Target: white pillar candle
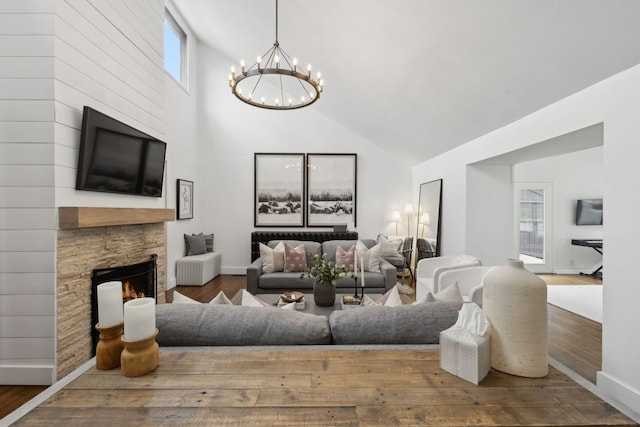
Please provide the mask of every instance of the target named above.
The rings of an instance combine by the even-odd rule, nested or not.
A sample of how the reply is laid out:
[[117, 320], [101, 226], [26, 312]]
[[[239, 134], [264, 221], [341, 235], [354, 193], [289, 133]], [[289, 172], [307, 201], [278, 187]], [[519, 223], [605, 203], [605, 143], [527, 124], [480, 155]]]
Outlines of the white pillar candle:
[[97, 287], [98, 317], [98, 323], [101, 328], [105, 328], [115, 326], [123, 322], [123, 307], [122, 286], [122, 282], [118, 281], [101, 283]]
[[124, 304], [124, 340], [134, 342], [143, 340], [151, 337], [155, 332], [156, 327], [155, 318], [155, 298], [138, 298], [129, 301]]
[[358, 255], [357, 250], [354, 250], [354, 267], [353, 271], [357, 274], [358, 270]]
[[364, 266], [364, 259], [362, 259], [361, 262], [362, 271], [362, 275], [361, 286], [364, 287], [365, 287], [365, 278], [364, 271], [365, 273]]

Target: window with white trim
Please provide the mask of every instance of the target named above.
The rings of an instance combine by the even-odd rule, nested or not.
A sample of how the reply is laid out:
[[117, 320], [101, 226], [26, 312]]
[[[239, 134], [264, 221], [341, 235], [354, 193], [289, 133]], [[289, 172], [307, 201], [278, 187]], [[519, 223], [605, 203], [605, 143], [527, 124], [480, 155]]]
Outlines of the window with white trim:
[[169, 11], [165, 9], [164, 34], [164, 67], [165, 71], [184, 87], [187, 88], [187, 58], [186, 54], [187, 40], [186, 34]]

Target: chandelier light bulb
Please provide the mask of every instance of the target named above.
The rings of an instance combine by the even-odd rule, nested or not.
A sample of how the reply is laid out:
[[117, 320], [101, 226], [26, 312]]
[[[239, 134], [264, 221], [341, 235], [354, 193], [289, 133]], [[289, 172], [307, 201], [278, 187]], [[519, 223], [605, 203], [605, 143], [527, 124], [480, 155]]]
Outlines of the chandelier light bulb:
[[297, 58], [294, 58], [293, 60], [294, 72], [298, 70], [297, 69], [298, 62]]
[[301, 98], [301, 103], [304, 103], [305, 102], [305, 98], [303, 95]]
[[292, 100], [290, 97], [288, 100], [288, 105], [291, 106], [292, 104]]
[[279, 104], [279, 99], [277, 98], [275, 98], [275, 105], [278, 106]]
[[311, 79], [311, 71], [312, 67], [311, 64], [308, 64], [307, 69], [309, 79], [310, 77]]
[[263, 96], [261, 99], [262, 104], [264, 105], [265, 103], [265, 99]]
[[244, 60], [241, 60], [240, 62], [241, 66], [241, 70], [244, 75], [245, 72], [245, 64]]
[[257, 61], [258, 69], [260, 69], [261, 64], [261, 60], [262, 60], [260, 56], [257, 56], [256, 63]]
[[231, 66], [231, 78], [234, 79], [235, 79], [235, 67], [233, 66]]
[[249, 100], [253, 100], [253, 95], [251, 92], [248, 97]]

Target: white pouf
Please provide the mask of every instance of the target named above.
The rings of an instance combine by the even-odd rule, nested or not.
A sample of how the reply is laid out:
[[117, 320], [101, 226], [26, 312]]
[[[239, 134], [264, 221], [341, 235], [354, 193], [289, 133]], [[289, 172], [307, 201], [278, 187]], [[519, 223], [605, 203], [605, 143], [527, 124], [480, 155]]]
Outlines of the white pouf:
[[221, 254], [218, 252], [208, 252], [203, 254], [186, 256], [177, 260], [176, 263], [177, 268], [176, 281], [177, 285], [198, 286], [202, 286], [220, 274], [221, 266]]
[[478, 336], [463, 328], [454, 326], [440, 333], [440, 368], [450, 373], [477, 385], [488, 373], [491, 367], [490, 358], [490, 335]]
[[489, 332], [491, 336], [491, 366], [495, 369], [509, 374], [527, 377], [545, 377], [548, 373], [548, 351], [547, 334], [548, 328], [547, 305], [547, 287], [544, 281], [524, 268], [523, 262], [519, 260], [507, 260], [506, 266], [495, 269], [486, 275], [483, 282], [483, 311], [490, 324]]

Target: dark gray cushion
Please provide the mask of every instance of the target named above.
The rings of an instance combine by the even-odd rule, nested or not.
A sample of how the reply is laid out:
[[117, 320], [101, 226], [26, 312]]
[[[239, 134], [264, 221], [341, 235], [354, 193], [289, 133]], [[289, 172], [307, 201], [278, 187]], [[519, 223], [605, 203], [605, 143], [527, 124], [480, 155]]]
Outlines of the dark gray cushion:
[[307, 345], [330, 344], [331, 336], [327, 317], [272, 307], [251, 307], [228, 305], [200, 304], [158, 304], [156, 308], [156, 325], [159, 331], [156, 340], [160, 346], [196, 346], [219, 345], [235, 346], [250, 345]]
[[196, 235], [192, 235], [184, 234], [186, 253], [187, 256], [192, 255], [196, 255], [203, 254], [207, 252], [206, 242], [203, 233], [200, 233]]
[[394, 307], [375, 306], [371, 307], [353, 308], [333, 312], [329, 319], [333, 344], [439, 344], [439, 333], [455, 324], [462, 303], [437, 301], [427, 303]]

